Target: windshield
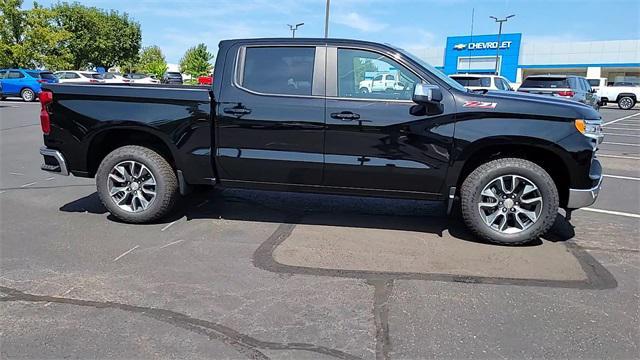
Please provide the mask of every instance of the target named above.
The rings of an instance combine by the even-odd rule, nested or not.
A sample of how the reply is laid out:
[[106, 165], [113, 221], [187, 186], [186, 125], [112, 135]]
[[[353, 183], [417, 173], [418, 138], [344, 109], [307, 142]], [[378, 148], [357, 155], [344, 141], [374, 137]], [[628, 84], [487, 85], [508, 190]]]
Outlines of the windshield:
[[468, 90], [457, 82], [447, 76], [441, 71], [426, 62], [415, 55], [403, 49], [393, 46], [392, 47], [402, 54], [406, 56], [421, 66], [425, 68], [429, 71], [435, 76], [446, 83], [453, 88], [465, 92]]

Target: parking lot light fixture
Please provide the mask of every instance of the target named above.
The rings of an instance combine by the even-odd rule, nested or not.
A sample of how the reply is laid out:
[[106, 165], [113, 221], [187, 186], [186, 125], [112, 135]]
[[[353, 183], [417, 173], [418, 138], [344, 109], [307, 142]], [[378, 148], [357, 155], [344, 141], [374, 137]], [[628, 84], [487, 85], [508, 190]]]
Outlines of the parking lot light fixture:
[[507, 20], [515, 16], [515, 14], [513, 14], [503, 18], [505, 19], [500, 19], [494, 16], [490, 16], [490, 18], [495, 20], [495, 22], [499, 23], [499, 29], [497, 41], [496, 55], [495, 68], [495, 74], [499, 76], [499, 61], [500, 41], [503, 23], [509, 21]]
[[295, 25], [287, 24], [289, 27], [290, 31], [292, 31], [292, 38], [295, 38], [295, 35], [296, 29], [297, 31], [299, 27], [304, 25], [304, 22], [296, 24]]

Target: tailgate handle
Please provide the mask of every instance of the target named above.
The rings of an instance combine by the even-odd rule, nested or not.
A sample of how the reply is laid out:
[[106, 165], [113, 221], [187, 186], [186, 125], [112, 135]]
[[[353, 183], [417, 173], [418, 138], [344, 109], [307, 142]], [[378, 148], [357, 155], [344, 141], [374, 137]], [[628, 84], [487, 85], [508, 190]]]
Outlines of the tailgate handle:
[[224, 108], [223, 112], [227, 114], [240, 115], [245, 115], [251, 113], [251, 110], [243, 107], [235, 107], [233, 108]]
[[331, 117], [335, 119], [339, 119], [345, 121], [357, 120], [360, 119], [360, 115], [349, 111], [343, 111], [339, 113], [331, 113]]

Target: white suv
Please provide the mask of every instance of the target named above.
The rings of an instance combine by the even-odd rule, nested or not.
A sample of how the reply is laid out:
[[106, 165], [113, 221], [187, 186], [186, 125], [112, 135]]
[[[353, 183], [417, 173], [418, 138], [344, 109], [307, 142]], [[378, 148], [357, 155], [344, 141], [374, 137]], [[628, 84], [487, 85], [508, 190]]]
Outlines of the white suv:
[[472, 74], [457, 74], [449, 76], [469, 90], [490, 90], [515, 91], [508, 80], [501, 76], [494, 75]]
[[72, 82], [75, 83], [81, 82], [88, 83], [103, 83], [105, 82], [101, 74], [96, 72], [90, 71], [59, 71], [53, 74], [58, 78], [60, 83]]
[[359, 89], [361, 93], [367, 93], [388, 91], [390, 90], [394, 91], [398, 91], [405, 90], [405, 85], [399, 81], [397, 74], [380, 74], [371, 79], [360, 81], [359, 85]]

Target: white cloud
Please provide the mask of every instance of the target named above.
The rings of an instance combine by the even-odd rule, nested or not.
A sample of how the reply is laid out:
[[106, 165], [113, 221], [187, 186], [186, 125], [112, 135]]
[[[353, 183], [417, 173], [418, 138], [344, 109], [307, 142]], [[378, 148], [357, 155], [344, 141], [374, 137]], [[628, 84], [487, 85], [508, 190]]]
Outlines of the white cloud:
[[332, 17], [331, 22], [343, 25], [365, 32], [376, 32], [385, 29], [388, 25], [385, 23], [372, 19], [367, 18], [355, 12], [351, 12], [344, 15], [342, 14], [337, 14]]

